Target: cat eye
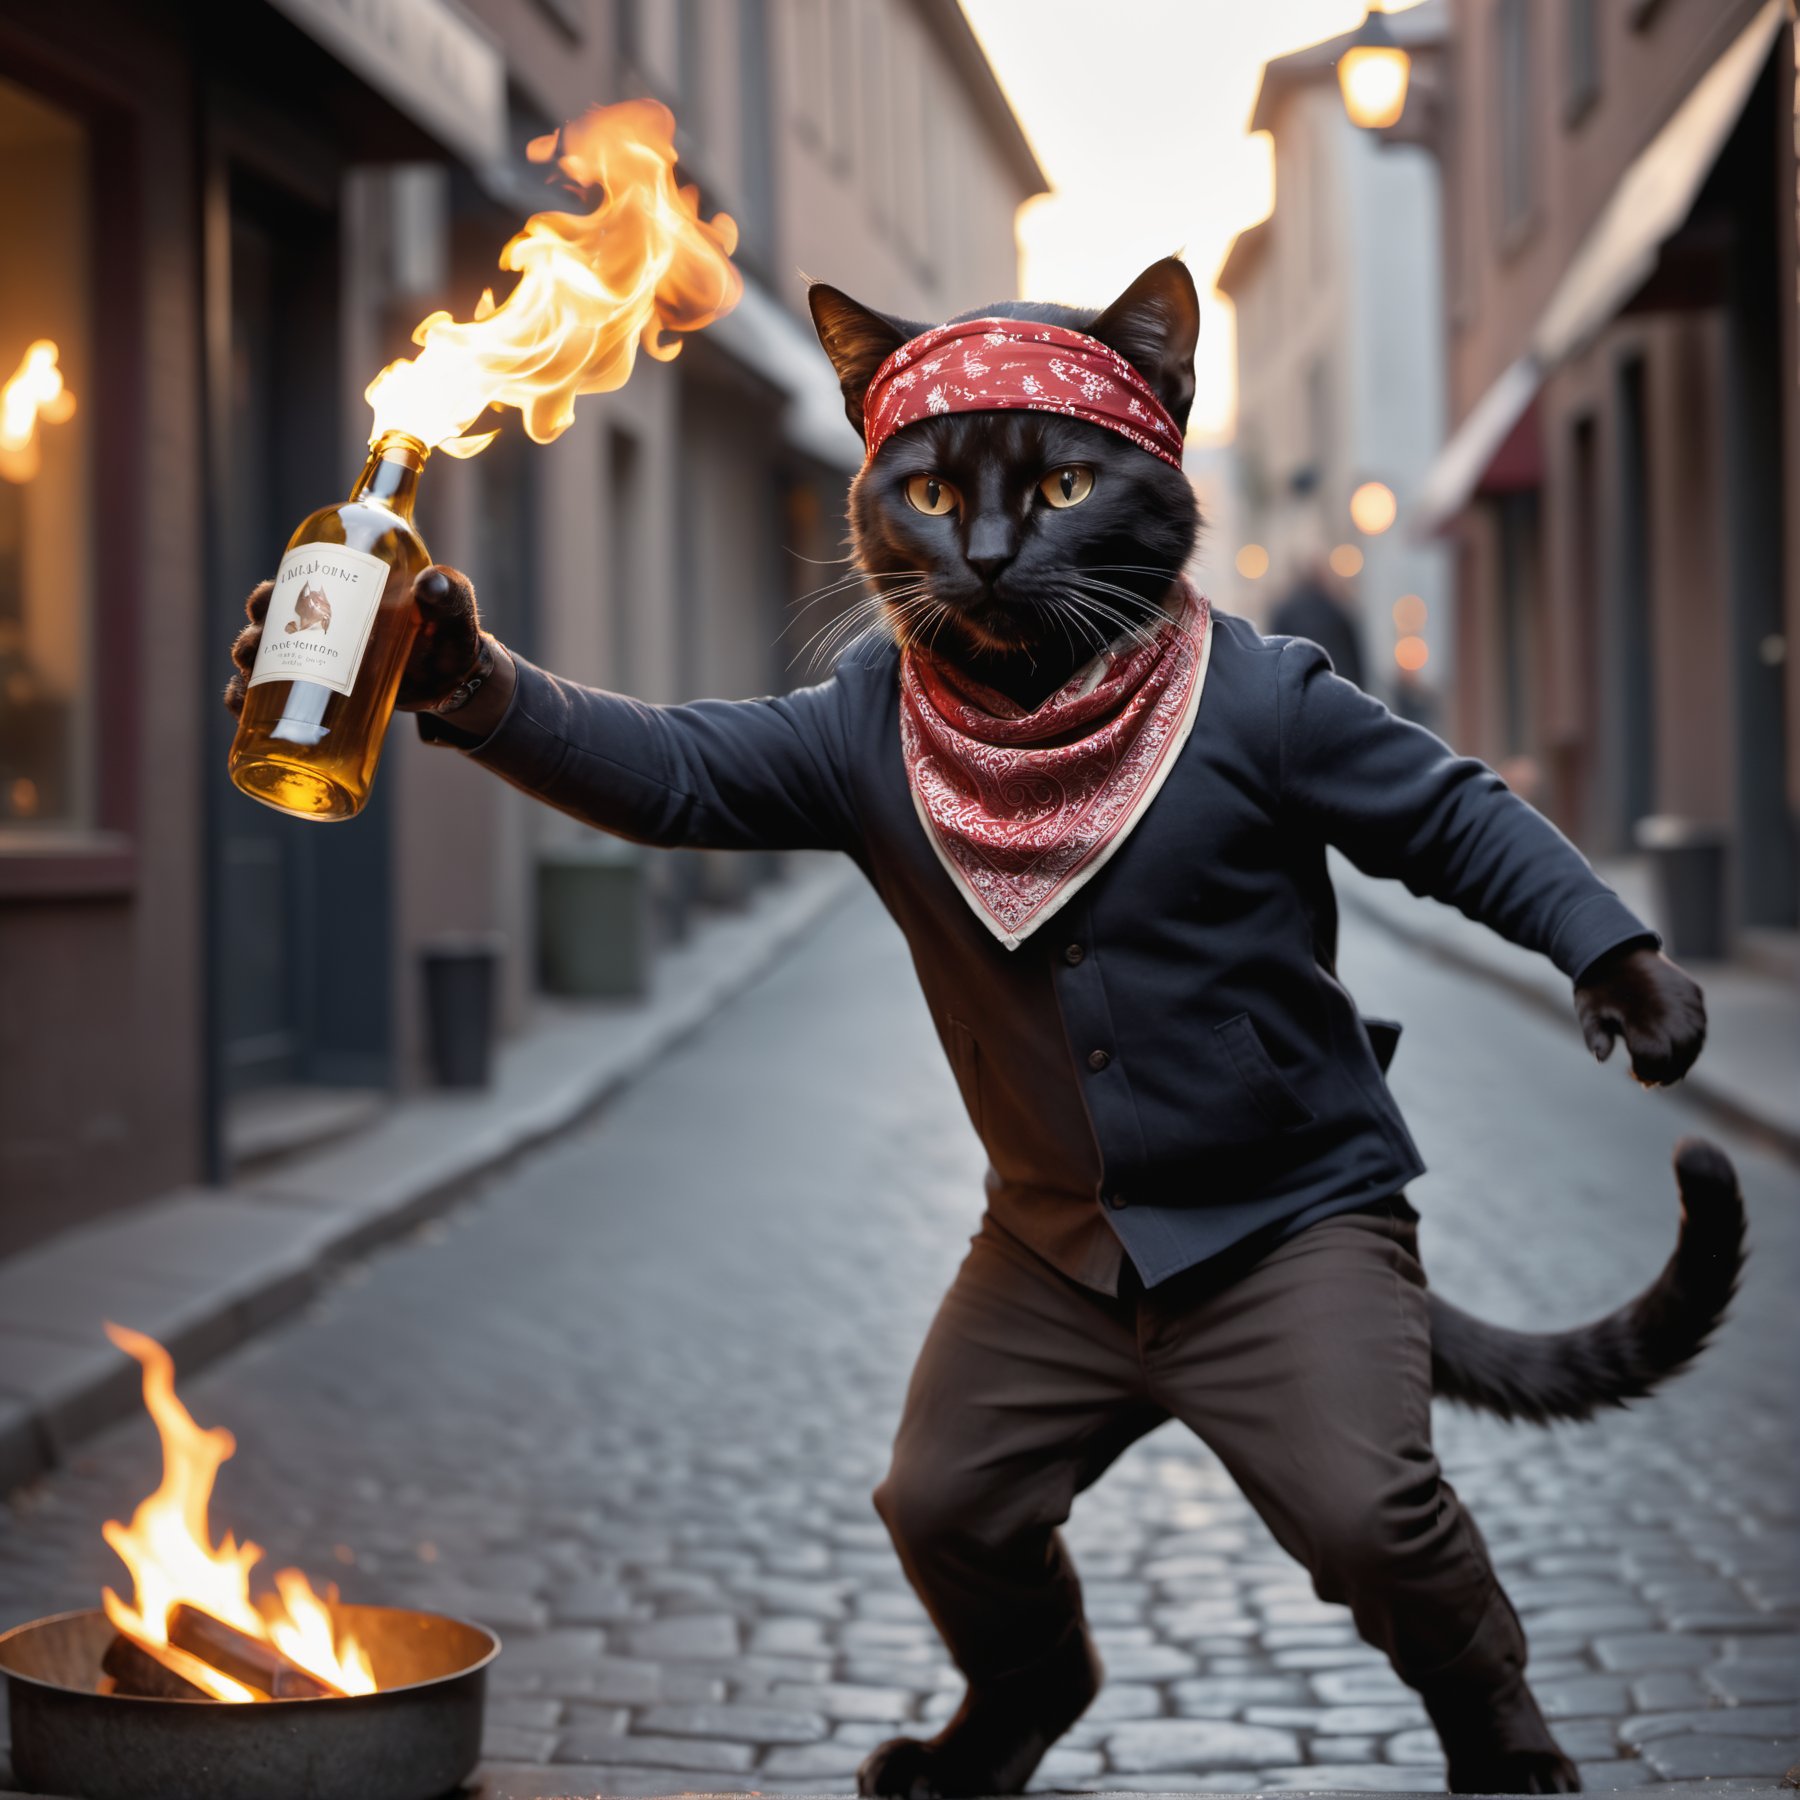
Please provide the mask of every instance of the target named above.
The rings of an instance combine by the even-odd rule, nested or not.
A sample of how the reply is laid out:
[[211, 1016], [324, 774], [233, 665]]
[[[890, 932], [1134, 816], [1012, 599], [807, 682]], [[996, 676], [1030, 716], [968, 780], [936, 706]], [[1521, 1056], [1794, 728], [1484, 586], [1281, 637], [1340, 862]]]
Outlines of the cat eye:
[[1052, 508], [1063, 509], [1079, 504], [1091, 494], [1094, 484], [1093, 470], [1085, 466], [1073, 465], [1054, 471], [1039, 484], [1039, 490]]
[[909, 502], [917, 511], [932, 516], [944, 516], [956, 510], [960, 496], [954, 486], [932, 473], [912, 476], [906, 484], [905, 493]]

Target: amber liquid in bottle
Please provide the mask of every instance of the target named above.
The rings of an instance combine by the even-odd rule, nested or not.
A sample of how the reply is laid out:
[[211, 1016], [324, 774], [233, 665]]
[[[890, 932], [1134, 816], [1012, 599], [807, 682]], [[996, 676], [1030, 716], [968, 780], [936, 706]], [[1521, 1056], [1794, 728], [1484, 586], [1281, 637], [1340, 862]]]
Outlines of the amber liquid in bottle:
[[416, 439], [389, 432], [377, 441], [347, 501], [314, 512], [295, 531], [282, 558], [229, 763], [230, 779], [247, 795], [294, 816], [324, 821], [353, 817], [367, 802], [402, 673], [418, 625], [411, 584], [431, 559], [411, 520], [419, 479], [428, 451]]

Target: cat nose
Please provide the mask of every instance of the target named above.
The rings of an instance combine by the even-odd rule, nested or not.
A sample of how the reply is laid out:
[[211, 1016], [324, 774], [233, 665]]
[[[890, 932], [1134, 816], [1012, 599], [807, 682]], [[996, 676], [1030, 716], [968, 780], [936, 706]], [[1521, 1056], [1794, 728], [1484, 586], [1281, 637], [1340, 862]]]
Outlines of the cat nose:
[[1017, 534], [1010, 520], [990, 515], [976, 517], [971, 525], [964, 559], [989, 583], [1015, 559], [1018, 547]]

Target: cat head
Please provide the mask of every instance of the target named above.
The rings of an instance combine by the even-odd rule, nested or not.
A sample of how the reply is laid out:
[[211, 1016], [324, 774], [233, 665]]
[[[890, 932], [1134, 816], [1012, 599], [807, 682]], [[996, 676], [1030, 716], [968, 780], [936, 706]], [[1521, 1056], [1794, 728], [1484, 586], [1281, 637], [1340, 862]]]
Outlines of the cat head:
[[[1199, 521], [1194, 492], [1180, 470], [1106, 428], [1056, 413], [1012, 410], [930, 416], [904, 426], [881, 444], [851, 485], [850, 514], [856, 557], [895, 636], [976, 664], [1009, 658], [1077, 664], [1121, 631], [1154, 617], [1194, 547]], [[1199, 299], [1187, 267], [1173, 257], [1150, 266], [1109, 307], [1091, 311], [1038, 303], [1002, 302], [957, 317], [999, 317], [1061, 326], [1100, 340], [1141, 373], [1182, 430], [1193, 399]], [[808, 299], [821, 342], [837, 370], [849, 419], [863, 433], [865, 397], [874, 374], [894, 351], [929, 327], [874, 312], [833, 287], [817, 284]]]

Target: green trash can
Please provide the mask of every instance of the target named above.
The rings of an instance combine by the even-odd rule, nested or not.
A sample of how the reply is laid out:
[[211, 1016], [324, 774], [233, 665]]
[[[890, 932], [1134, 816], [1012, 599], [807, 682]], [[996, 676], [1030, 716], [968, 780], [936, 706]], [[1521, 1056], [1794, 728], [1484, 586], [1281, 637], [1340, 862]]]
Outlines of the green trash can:
[[537, 900], [540, 983], [546, 994], [587, 998], [638, 998], [648, 992], [652, 949], [651, 909], [646, 852], [639, 846], [600, 836], [593, 843], [547, 850], [538, 855]]

